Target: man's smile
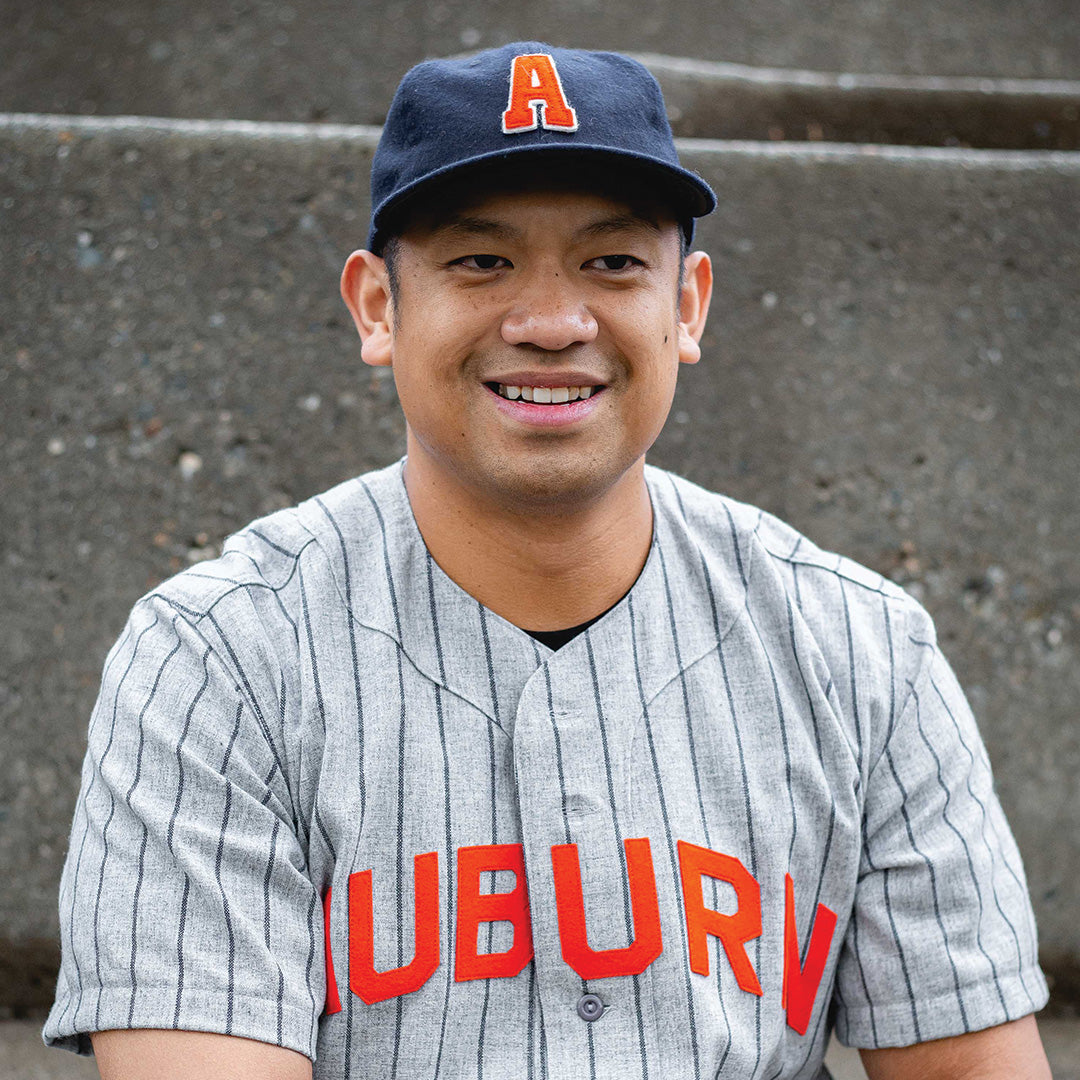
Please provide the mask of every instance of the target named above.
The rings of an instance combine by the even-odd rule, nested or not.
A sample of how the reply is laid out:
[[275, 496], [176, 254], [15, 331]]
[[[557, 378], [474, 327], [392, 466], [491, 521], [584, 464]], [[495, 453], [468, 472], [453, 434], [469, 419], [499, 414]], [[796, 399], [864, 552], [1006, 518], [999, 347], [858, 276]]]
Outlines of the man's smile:
[[520, 399], [538, 404], [564, 404], [580, 399], [587, 400], [597, 388], [590, 386], [561, 386], [553, 387], [508, 385], [499, 383], [495, 385], [500, 396], [512, 400]]

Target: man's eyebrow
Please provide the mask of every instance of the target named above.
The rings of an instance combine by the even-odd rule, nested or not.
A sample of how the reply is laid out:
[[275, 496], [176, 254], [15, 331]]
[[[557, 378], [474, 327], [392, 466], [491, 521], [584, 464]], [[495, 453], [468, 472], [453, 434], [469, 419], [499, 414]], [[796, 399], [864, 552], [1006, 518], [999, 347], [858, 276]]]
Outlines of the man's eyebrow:
[[510, 240], [521, 236], [520, 230], [506, 222], [469, 215], [454, 215], [439, 224], [435, 230], [436, 234], [452, 237], [459, 235], [463, 237], [482, 235], [501, 240]]
[[662, 231], [659, 223], [651, 219], [634, 214], [618, 214], [599, 219], [584, 226], [578, 230], [577, 236], [583, 240], [615, 233], [631, 231], [648, 231], [659, 235]]

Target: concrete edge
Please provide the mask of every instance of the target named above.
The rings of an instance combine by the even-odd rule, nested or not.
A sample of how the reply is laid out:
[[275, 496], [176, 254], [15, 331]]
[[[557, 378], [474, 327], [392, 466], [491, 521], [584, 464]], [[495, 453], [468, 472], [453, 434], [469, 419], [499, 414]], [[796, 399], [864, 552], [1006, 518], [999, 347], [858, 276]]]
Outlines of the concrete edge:
[[[381, 134], [381, 127], [361, 125], [158, 118], [134, 116], [92, 117], [30, 113], [0, 113], [0, 132], [77, 133], [87, 135], [178, 136], [209, 139], [223, 138], [254, 141], [341, 142], [375, 146]], [[728, 154], [809, 161], [824, 160], [856, 161], [865, 159], [989, 167], [1017, 170], [1057, 167], [1069, 172], [1080, 171], [1080, 151], [1044, 150], [1009, 150], [948, 147], [921, 147], [859, 143], [678, 138], [674, 141], [681, 154]]]
[[253, 140], [334, 141], [334, 140], [376, 144], [383, 130], [378, 126], [235, 120], [184, 119], [138, 116], [78, 116], [63, 114], [31, 113], [0, 113], [0, 129], [75, 132], [90, 134], [160, 134], [210, 138], [222, 137]]
[[651, 53], [627, 53], [647, 67], [658, 77], [665, 75], [690, 78], [708, 83], [742, 84], [778, 88], [837, 90], [847, 92], [864, 90], [956, 96], [971, 94], [1002, 97], [1044, 97], [1080, 101], [1080, 81], [1057, 79], [986, 78], [973, 76], [907, 76], [757, 67], [725, 62], [699, 60]]

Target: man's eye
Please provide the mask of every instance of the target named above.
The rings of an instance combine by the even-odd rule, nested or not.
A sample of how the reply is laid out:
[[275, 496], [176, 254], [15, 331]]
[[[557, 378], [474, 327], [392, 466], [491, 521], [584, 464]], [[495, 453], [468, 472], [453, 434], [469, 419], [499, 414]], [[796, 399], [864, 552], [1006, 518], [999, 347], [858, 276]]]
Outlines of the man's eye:
[[463, 257], [454, 260], [454, 264], [477, 270], [488, 271], [498, 268], [501, 264], [510, 265], [509, 261], [499, 256], [487, 254], [478, 254]]
[[602, 269], [613, 271], [625, 270], [637, 265], [641, 265], [640, 261], [632, 256], [624, 254], [613, 254], [599, 257], [590, 261], [588, 265], [592, 265]]

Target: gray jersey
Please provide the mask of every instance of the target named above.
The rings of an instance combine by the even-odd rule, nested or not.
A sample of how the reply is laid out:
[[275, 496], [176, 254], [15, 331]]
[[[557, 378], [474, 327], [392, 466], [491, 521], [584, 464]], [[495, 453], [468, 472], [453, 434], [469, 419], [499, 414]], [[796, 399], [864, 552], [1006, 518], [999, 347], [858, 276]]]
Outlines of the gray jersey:
[[647, 468], [655, 525], [648, 563], [629, 594], [599, 621], [554, 654], [468, 596], [433, 563], [415, 526], [398, 463], [255, 523], [231, 538], [221, 559], [189, 569], [141, 599], [105, 667], [61, 891], [63, 965], [46, 1039], [86, 1051], [88, 1031], [132, 1027], [199, 1029], [275, 1042], [316, 1058], [316, 1077], [818, 1077], [830, 1027], [856, 1047], [894, 1046], [985, 1028], [1035, 1011], [1047, 1001], [1020, 858], [995, 797], [984, 746], [924, 610], [891, 582], [815, 546], [766, 514]]

